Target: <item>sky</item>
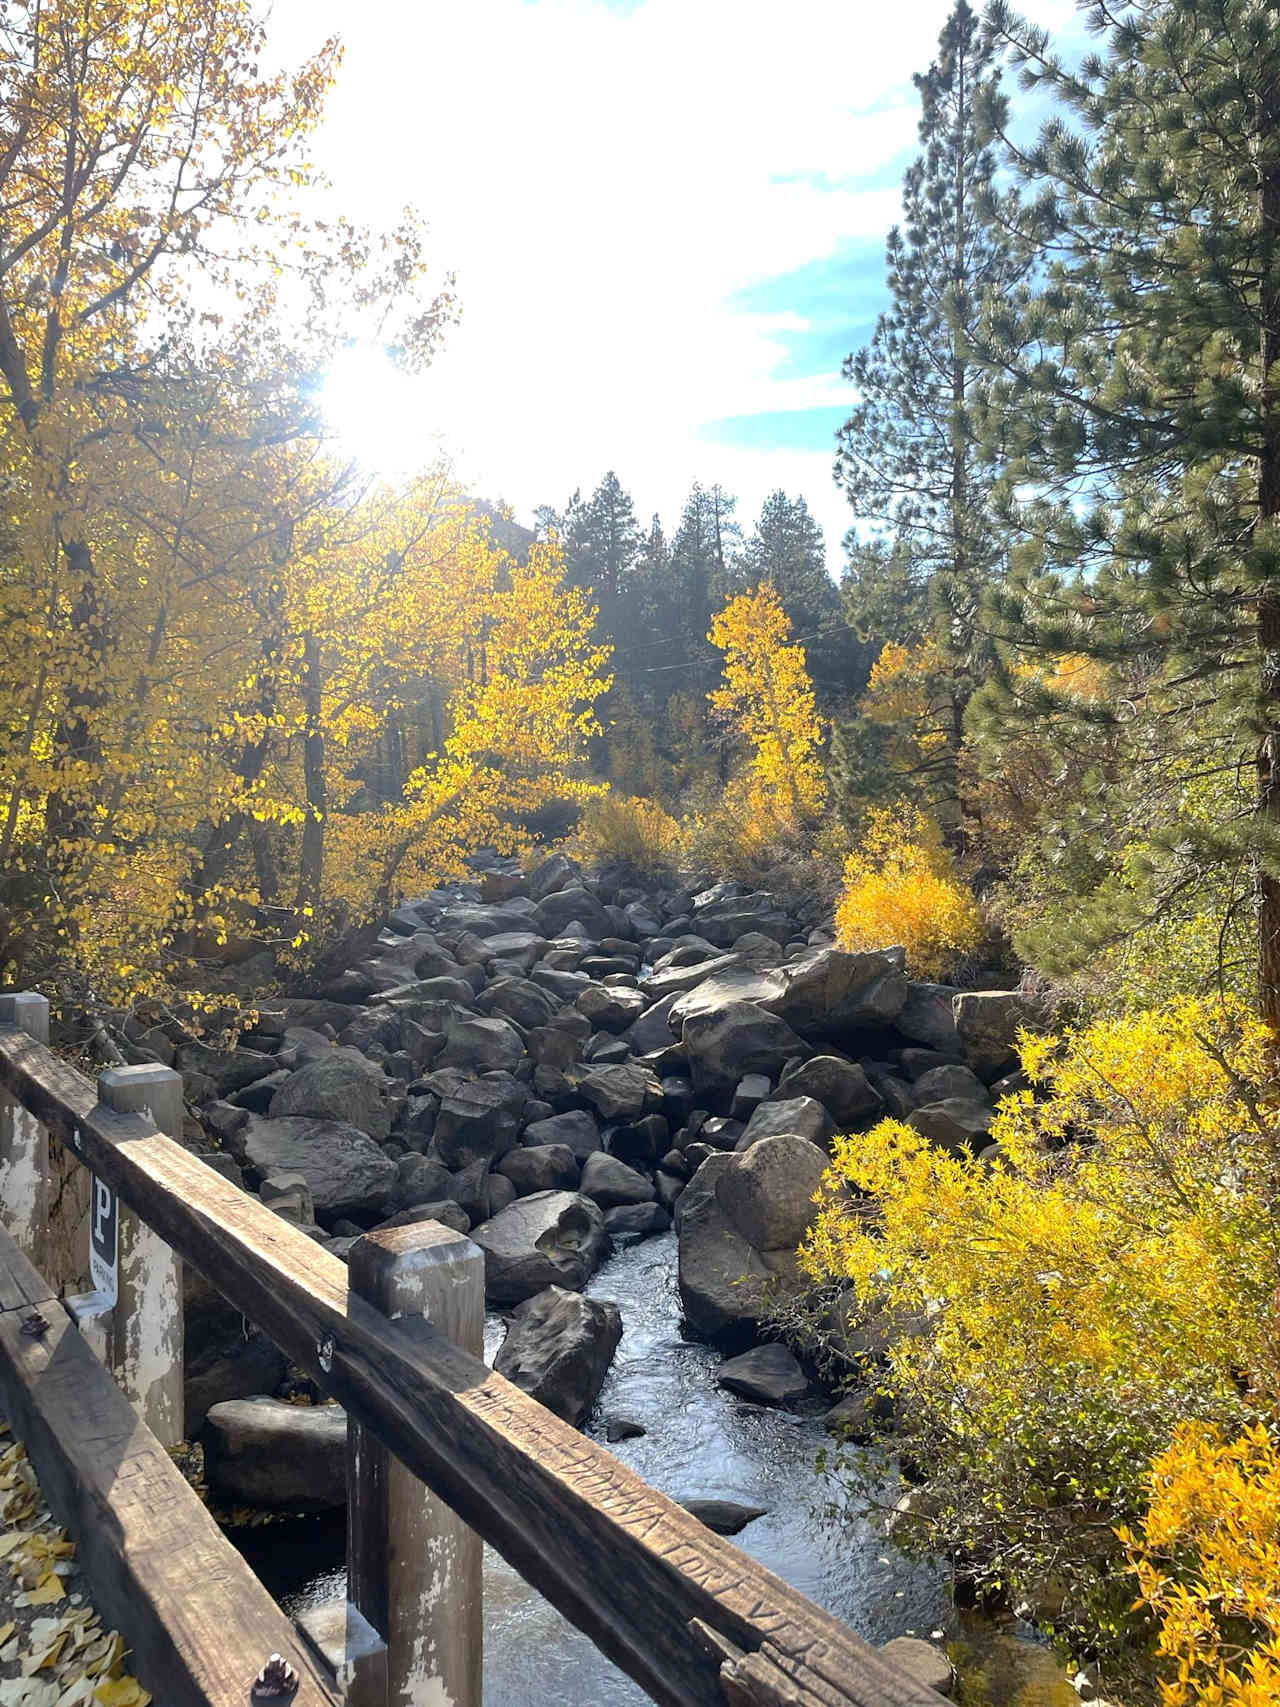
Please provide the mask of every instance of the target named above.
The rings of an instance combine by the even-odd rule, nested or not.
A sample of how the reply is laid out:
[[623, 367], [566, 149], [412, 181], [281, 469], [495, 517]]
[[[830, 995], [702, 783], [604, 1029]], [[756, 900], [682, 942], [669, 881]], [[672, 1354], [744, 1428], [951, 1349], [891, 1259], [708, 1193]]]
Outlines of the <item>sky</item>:
[[[346, 54], [313, 155], [331, 183], [317, 197], [366, 222], [391, 224], [406, 203], [422, 212], [441, 274], [455, 273], [462, 318], [426, 375], [403, 382], [363, 351], [338, 360], [328, 397], [351, 448], [372, 464], [404, 464], [442, 444], [471, 491], [510, 503], [519, 520], [616, 470], [644, 523], [656, 509], [670, 533], [694, 478], [737, 494], [745, 533], [772, 489], [803, 495], [827, 535], [829, 569], [838, 574], [850, 514], [831, 477], [834, 433], [854, 400], [840, 363], [868, 338], [885, 303], [883, 241], [898, 212], [901, 175], [915, 152], [918, 101], [910, 75], [930, 63], [950, 0], [342, 0], [276, 0], [271, 27], [272, 56], [295, 59], [336, 32]], [[1053, 29], [1070, 23], [1074, 0], [1029, 0], [1028, 14]]]

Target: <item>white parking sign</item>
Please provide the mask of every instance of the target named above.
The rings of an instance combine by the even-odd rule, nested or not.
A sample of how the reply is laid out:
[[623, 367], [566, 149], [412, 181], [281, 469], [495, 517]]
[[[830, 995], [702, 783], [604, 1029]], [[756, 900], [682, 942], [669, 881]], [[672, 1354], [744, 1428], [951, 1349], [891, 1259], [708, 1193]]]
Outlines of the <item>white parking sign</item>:
[[93, 1177], [90, 1222], [90, 1271], [93, 1287], [101, 1294], [103, 1303], [112, 1306], [116, 1303], [118, 1294], [117, 1263], [118, 1241], [118, 1198], [101, 1180]]

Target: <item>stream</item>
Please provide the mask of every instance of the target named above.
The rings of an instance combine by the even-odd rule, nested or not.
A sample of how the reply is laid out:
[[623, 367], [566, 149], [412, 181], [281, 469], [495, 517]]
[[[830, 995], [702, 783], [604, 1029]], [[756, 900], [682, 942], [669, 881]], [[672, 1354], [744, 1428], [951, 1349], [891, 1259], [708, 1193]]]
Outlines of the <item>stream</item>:
[[[768, 1509], [734, 1538], [736, 1544], [875, 1644], [905, 1634], [929, 1635], [952, 1621], [944, 1568], [908, 1560], [891, 1548], [874, 1526], [852, 1519], [838, 1524], [820, 1513], [829, 1490], [814, 1469], [817, 1454], [828, 1442], [821, 1425], [822, 1400], [800, 1413], [760, 1407], [716, 1387], [719, 1353], [681, 1338], [673, 1232], [623, 1249], [608, 1260], [586, 1289], [588, 1296], [615, 1301], [622, 1314], [624, 1334], [587, 1433], [604, 1440], [604, 1419], [615, 1412], [637, 1420], [648, 1432], [609, 1448], [643, 1478], [675, 1499], [721, 1498]], [[572, 1699], [601, 1707], [637, 1707], [648, 1699], [490, 1549], [485, 1550], [485, 1701], [493, 1707], [552, 1707]], [[233, 1534], [271, 1591], [292, 1614], [345, 1594], [341, 1513], [330, 1519], [271, 1524]], [[504, 1319], [495, 1311], [486, 1322], [486, 1360], [491, 1362], [503, 1339]]]

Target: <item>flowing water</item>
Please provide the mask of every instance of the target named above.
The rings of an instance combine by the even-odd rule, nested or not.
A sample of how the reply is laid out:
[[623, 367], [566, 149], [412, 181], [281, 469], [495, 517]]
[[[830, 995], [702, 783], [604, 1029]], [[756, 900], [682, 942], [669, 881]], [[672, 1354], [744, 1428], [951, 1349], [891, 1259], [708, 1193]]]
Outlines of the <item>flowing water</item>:
[[[950, 1618], [945, 1576], [941, 1568], [907, 1561], [872, 1526], [854, 1521], [837, 1524], [820, 1512], [828, 1491], [814, 1467], [825, 1440], [818, 1401], [806, 1415], [761, 1407], [724, 1392], [714, 1384], [720, 1355], [680, 1337], [674, 1233], [624, 1249], [607, 1262], [587, 1289], [588, 1295], [618, 1303], [625, 1331], [589, 1431], [603, 1439], [604, 1419], [615, 1412], [636, 1420], [648, 1433], [610, 1448], [648, 1482], [676, 1499], [721, 1498], [768, 1509], [737, 1536], [734, 1542], [873, 1643], [909, 1633], [927, 1636]], [[497, 1556], [485, 1551], [485, 1700], [496, 1707], [549, 1707], [571, 1699], [599, 1707], [631, 1707], [648, 1699]], [[244, 1537], [255, 1568], [290, 1612], [334, 1599], [344, 1592], [340, 1521], [305, 1526], [267, 1525]], [[503, 1338], [502, 1317], [493, 1314], [486, 1327], [486, 1354], [490, 1362]]]

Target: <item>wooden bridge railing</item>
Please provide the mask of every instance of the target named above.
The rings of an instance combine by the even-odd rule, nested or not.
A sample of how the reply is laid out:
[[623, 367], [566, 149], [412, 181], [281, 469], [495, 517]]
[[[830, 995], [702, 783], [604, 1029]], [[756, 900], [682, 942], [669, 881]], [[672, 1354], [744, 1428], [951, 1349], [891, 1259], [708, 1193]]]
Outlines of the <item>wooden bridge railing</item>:
[[[0, 1087], [29, 1121], [57, 1140], [180, 1260], [191, 1264], [347, 1410], [348, 1418], [422, 1483], [659, 1703], [684, 1707], [937, 1707], [940, 1699], [822, 1610], [627, 1469], [620, 1461], [496, 1374], [368, 1272], [361, 1286], [336, 1257], [166, 1136], [149, 1116], [105, 1107], [93, 1085], [15, 1024], [0, 1023]], [[391, 1696], [395, 1707], [450, 1700], [471, 1707], [443, 1690]], [[386, 1536], [373, 1524], [370, 1546], [386, 1550]]]

